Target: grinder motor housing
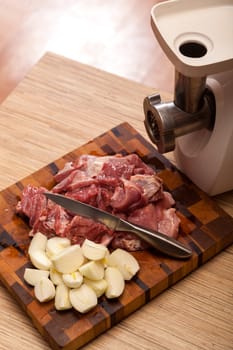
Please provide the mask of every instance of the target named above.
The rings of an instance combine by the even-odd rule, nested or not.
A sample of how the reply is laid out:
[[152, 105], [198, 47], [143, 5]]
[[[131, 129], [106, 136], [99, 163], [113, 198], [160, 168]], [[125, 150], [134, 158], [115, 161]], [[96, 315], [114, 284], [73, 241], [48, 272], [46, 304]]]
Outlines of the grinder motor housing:
[[157, 146], [159, 151], [163, 153], [174, 150], [178, 167], [198, 186], [208, 194], [213, 195], [233, 189], [233, 44], [233, 0], [170, 0], [156, 5], [151, 10], [151, 22], [154, 33], [162, 48], [175, 67], [175, 78], [174, 101], [168, 102], [162, 102], [159, 93], [144, 98], [145, 127], [150, 138]]

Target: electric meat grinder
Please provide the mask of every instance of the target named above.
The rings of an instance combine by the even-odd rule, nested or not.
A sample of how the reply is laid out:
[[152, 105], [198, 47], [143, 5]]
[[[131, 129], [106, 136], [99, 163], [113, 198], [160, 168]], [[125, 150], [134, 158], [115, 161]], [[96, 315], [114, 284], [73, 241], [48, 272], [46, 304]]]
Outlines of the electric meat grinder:
[[170, 0], [156, 5], [152, 8], [151, 15], [152, 28], [159, 43], [166, 54], [175, 67], [175, 78], [174, 101], [170, 102], [162, 102], [159, 93], [144, 98], [145, 126], [150, 139], [157, 145], [159, 152], [163, 153], [174, 150], [178, 167], [200, 188], [210, 195], [215, 195], [233, 189], [233, 0]]

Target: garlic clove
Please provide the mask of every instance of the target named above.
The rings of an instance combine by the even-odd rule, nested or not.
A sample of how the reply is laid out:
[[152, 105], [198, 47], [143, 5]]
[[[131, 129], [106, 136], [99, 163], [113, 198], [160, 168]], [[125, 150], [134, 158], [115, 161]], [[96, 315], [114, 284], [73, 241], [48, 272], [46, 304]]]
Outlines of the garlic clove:
[[41, 279], [36, 283], [34, 288], [35, 296], [40, 302], [46, 302], [54, 298], [55, 296], [55, 289], [54, 285], [51, 280], [45, 277], [44, 277]]
[[81, 313], [85, 313], [87, 312], [97, 305], [97, 297], [95, 293], [92, 288], [91, 288], [85, 284], [83, 284], [78, 288], [74, 289], [70, 289], [69, 293], [70, 301], [72, 305], [77, 311]]
[[47, 256], [45, 252], [45, 250], [47, 242], [47, 237], [43, 234], [39, 232], [37, 232], [32, 239], [29, 246], [28, 253], [31, 261], [34, 266], [39, 269], [45, 270], [49, 270], [52, 264], [50, 260]]
[[47, 270], [41, 270], [29, 268], [26, 268], [24, 272], [24, 280], [29, 284], [32, 286], [36, 286], [35, 285], [40, 279], [44, 277], [48, 278], [49, 276], [49, 271]]
[[75, 272], [64, 274], [62, 276], [63, 283], [68, 287], [71, 288], [79, 288], [83, 281], [83, 277], [79, 271], [75, 271]]
[[107, 283], [105, 279], [97, 280], [96, 281], [88, 279], [89, 278], [84, 278], [84, 283], [93, 289], [96, 294], [97, 298], [98, 298], [105, 293], [107, 287]]
[[34, 251], [45, 251], [46, 245], [48, 240], [46, 236], [40, 232], [37, 232], [33, 237], [29, 245], [28, 251], [29, 255]]
[[67, 238], [63, 237], [53, 237], [49, 239], [48, 240], [46, 246], [46, 253], [50, 258], [59, 253], [65, 248], [71, 245], [71, 241]]
[[105, 277], [104, 277], [107, 283], [107, 287], [105, 293], [106, 297], [111, 299], [112, 298], [116, 298], [120, 296], [123, 292], [124, 291], [125, 283], [123, 276], [119, 270], [115, 267], [107, 267], [105, 271]]
[[100, 261], [93, 261], [93, 260], [86, 263], [79, 267], [79, 271], [81, 274], [89, 279], [94, 280], [98, 280], [103, 279], [104, 275], [104, 266], [102, 262]]
[[119, 248], [115, 250], [107, 257], [107, 265], [112, 267], [116, 267], [119, 269], [123, 276], [125, 280], [129, 280], [138, 272], [140, 267], [139, 266], [138, 262], [132, 254], [122, 249]]
[[39, 250], [35, 250], [33, 249], [29, 254], [30, 259], [33, 265], [37, 268], [41, 270], [48, 270], [52, 267], [52, 263], [50, 259], [47, 256], [45, 252], [46, 251]]
[[59, 253], [51, 258], [51, 259], [56, 270], [61, 273], [71, 273], [75, 271], [82, 265], [84, 261], [84, 257], [80, 245], [76, 244], [72, 245], [65, 248]]
[[65, 284], [61, 283], [56, 287], [55, 300], [55, 306], [56, 310], [66, 310], [72, 308], [72, 307], [69, 296], [69, 290], [70, 290]]
[[90, 260], [99, 260], [103, 259], [106, 255], [108, 251], [107, 247], [101, 244], [99, 244], [87, 239], [85, 239], [85, 240], [83, 243], [82, 248], [84, 256]]
[[50, 275], [50, 278], [54, 285], [58, 285], [62, 283], [63, 283], [62, 274], [52, 267], [50, 270], [49, 277]]

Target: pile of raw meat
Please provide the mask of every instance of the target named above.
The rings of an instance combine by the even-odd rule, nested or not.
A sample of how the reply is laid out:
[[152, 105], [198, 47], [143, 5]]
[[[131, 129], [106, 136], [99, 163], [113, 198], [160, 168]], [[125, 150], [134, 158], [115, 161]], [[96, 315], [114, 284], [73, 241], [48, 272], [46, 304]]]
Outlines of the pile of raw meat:
[[[157, 230], [165, 234], [177, 238], [180, 220], [176, 214], [173, 197], [163, 189], [162, 181], [151, 168], [144, 163], [135, 153], [127, 156], [116, 155], [99, 157], [90, 155], [81, 155], [76, 161], [66, 163], [63, 169], [58, 172], [55, 176], [56, 185], [50, 191], [62, 194], [107, 211], [132, 223], [138, 224], [146, 228]], [[74, 215], [46, 198], [44, 193], [48, 189], [29, 185], [23, 189], [21, 200], [17, 204], [17, 212], [28, 217], [32, 235], [39, 231], [50, 237], [56, 235], [69, 238], [74, 243], [82, 244], [85, 238], [116, 248], [119, 247], [131, 251], [144, 249], [148, 246], [133, 234], [124, 232], [113, 232], [103, 224], [81, 216]]]

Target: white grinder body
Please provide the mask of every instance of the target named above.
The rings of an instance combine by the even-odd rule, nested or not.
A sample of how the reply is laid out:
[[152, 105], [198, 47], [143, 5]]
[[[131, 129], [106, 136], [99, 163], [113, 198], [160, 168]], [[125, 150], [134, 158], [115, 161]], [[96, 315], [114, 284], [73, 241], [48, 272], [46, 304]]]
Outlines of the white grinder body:
[[[144, 100], [145, 124], [148, 133], [151, 139], [158, 147], [159, 151], [163, 153], [174, 150], [178, 167], [199, 187], [211, 196], [233, 189], [233, 19], [233, 0], [170, 0], [156, 4], [151, 10], [151, 23], [153, 31], [161, 47], [174, 66], [176, 74], [175, 78], [174, 101], [163, 103], [158, 94], [149, 96]], [[210, 103], [207, 94], [208, 90], [213, 98]], [[214, 114], [211, 107], [215, 108]]]
[[214, 126], [212, 131], [205, 129], [199, 130], [181, 137], [177, 138], [176, 142], [175, 155], [178, 166], [195, 184], [210, 195], [215, 195], [233, 189], [233, 71], [227, 71], [227, 72], [215, 74], [207, 78], [207, 86], [212, 92], [215, 98], [216, 112]]

